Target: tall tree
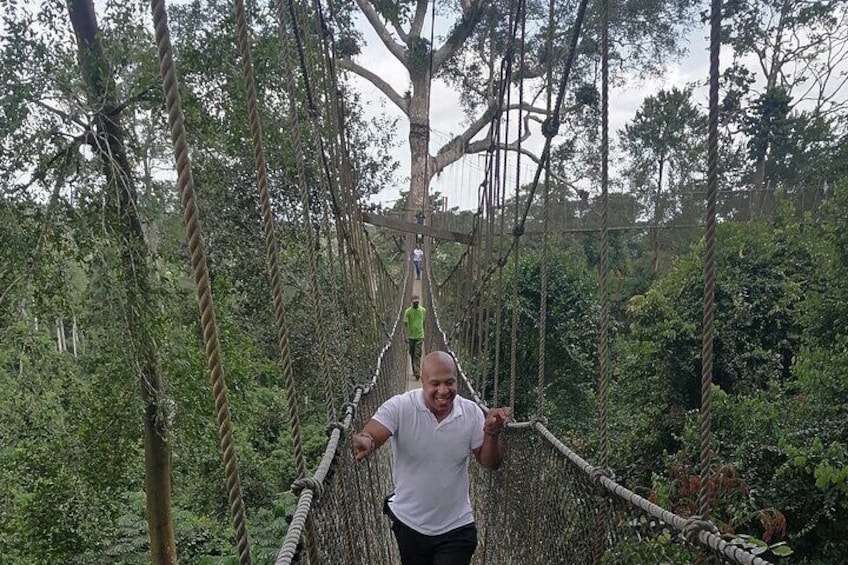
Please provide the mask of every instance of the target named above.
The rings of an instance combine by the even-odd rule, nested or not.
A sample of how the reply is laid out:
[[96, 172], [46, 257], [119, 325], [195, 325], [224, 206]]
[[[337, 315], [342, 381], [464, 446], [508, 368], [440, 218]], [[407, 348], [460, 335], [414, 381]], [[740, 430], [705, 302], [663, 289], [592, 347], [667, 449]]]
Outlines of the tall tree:
[[[399, 2], [380, 2], [376, 0], [356, 0], [342, 5], [336, 19], [343, 27], [344, 36], [337, 43], [341, 67], [369, 81], [383, 93], [409, 120], [409, 144], [411, 167], [408, 210], [426, 206], [429, 181], [437, 174], [466, 154], [487, 151], [492, 145], [491, 132], [480, 137], [495, 115], [503, 111], [521, 112], [517, 121], [524, 123], [523, 138], [531, 136], [530, 122], [540, 124], [547, 116], [547, 110], [534, 102], [548, 90], [544, 80], [548, 64], [558, 69], [566, 52], [577, 1], [567, 1], [555, 6], [554, 20], [550, 21], [548, 3], [526, 3], [503, 0], [462, 0], [439, 5], [439, 21], [454, 18], [448, 31], [437, 48], [423, 33], [428, 19], [434, 20], [428, 0], [406, 0]], [[654, 2], [622, 0], [612, 3], [614, 37], [618, 39], [614, 55], [619, 63], [612, 68], [619, 72], [635, 68], [656, 68], [670, 55], [680, 52], [679, 27], [688, 25], [692, 0], [665, 0]], [[429, 147], [431, 82], [434, 78], [445, 80], [460, 91], [468, 122], [464, 130], [430, 155]], [[393, 85], [381, 75], [379, 69], [368, 69], [354, 60], [360, 49], [358, 43], [362, 35], [352, 27], [356, 16], [361, 16], [373, 30], [389, 54], [402, 64], [409, 77], [408, 85]], [[522, 80], [533, 82], [533, 92], [528, 91], [523, 104], [502, 108], [499, 94], [502, 81], [501, 63], [511, 48], [517, 53], [519, 46], [513, 43], [517, 7], [525, 3], [524, 67], [512, 69], [513, 85]], [[596, 76], [599, 53], [594, 31], [599, 18], [594, 12], [586, 16], [583, 40], [578, 49], [579, 58], [587, 59], [582, 68], [587, 76]], [[575, 88], [566, 106], [569, 110], [583, 108], [596, 92], [591, 80], [582, 80]], [[534, 159], [539, 158], [518, 143], [518, 139], [501, 141], [502, 148], [523, 153]], [[551, 49], [546, 47], [551, 26]]]
[[659, 228], [668, 213], [679, 215], [684, 211], [678, 209], [683, 203], [681, 191], [692, 186], [702, 175], [698, 175], [705, 151], [706, 120], [691, 100], [691, 91], [674, 88], [668, 91], [662, 90], [655, 95], [647, 97], [631, 122], [626, 124], [622, 132], [622, 146], [629, 160], [626, 172], [636, 192], [643, 193], [651, 219], [651, 241], [653, 252], [651, 271], [654, 276], [658, 272], [660, 252]]
[[124, 291], [126, 296], [124, 313], [132, 358], [142, 395], [144, 435], [146, 504], [151, 557], [154, 562], [164, 564], [177, 563], [171, 504], [171, 455], [168, 437], [170, 414], [154, 331], [157, 316], [148, 267], [149, 253], [139, 212], [136, 181], [125, 144], [125, 132], [121, 122], [121, 108], [117, 99], [115, 77], [105, 56], [93, 0], [68, 0], [67, 7], [77, 42], [79, 67], [86, 90], [87, 105], [92, 117], [91, 147], [101, 162], [106, 184], [105, 192], [115, 233], [118, 237], [123, 270]]
[[[777, 138], [786, 132], [789, 113], [796, 108], [808, 111], [814, 118], [820, 116], [829, 119], [847, 107], [843, 89], [848, 81], [843, 69], [848, 53], [848, 0], [734, 0], [726, 5], [723, 41], [732, 48], [734, 59], [729, 73], [735, 77], [736, 89], [730, 95], [740, 104], [745, 98], [748, 102], [746, 130], [750, 137], [749, 153], [753, 163], [753, 183], [756, 188], [762, 188], [766, 179], [766, 162]], [[752, 70], [744, 64], [749, 57], [755, 61]]]

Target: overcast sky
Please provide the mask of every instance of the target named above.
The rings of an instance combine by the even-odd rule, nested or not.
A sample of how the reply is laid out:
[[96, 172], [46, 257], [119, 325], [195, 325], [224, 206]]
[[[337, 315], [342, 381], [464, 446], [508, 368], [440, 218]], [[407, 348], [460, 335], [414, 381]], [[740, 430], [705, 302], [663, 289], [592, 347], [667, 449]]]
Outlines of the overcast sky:
[[[706, 50], [708, 29], [697, 29], [690, 35], [688, 53], [681, 61], [669, 65], [662, 77], [654, 79], [627, 78], [627, 88], [610, 90], [610, 132], [611, 143], [615, 142], [617, 131], [632, 118], [645, 97], [655, 93], [662, 88], [681, 87], [696, 81], [705, 81], [708, 75], [708, 60]], [[351, 75], [354, 87], [361, 93], [368, 114], [398, 117], [397, 144], [392, 156], [401, 164], [395, 186], [387, 186], [374, 200], [390, 204], [398, 199], [400, 190], [408, 190], [409, 154], [407, 142], [408, 120], [370, 81]], [[481, 154], [466, 156], [446, 169], [431, 183], [431, 193], [438, 191], [447, 196], [449, 206], [458, 206], [462, 209], [475, 209], [477, 205], [477, 188], [484, 178], [485, 156]], [[433, 81], [431, 103], [431, 154], [465, 128], [469, 121], [460, 106], [458, 93], [439, 79]], [[406, 70], [385, 48], [364, 19], [358, 22], [358, 28], [364, 33], [366, 44], [355, 60], [364, 67], [374, 70], [401, 94], [408, 89], [409, 80]], [[520, 169], [522, 183], [531, 181], [537, 165], [524, 156]], [[694, 101], [706, 109], [706, 90], [702, 88], [694, 92]], [[543, 137], [536, 134], [527, 147], [542, 147]], [[449, 23], [436, 20], [436, 34]], [[429, 21], [421, 37], [428, 37]], [[515, 175], [514, 165], [508, 175]], [[436, 39], [437, 48], [442, 44]]]

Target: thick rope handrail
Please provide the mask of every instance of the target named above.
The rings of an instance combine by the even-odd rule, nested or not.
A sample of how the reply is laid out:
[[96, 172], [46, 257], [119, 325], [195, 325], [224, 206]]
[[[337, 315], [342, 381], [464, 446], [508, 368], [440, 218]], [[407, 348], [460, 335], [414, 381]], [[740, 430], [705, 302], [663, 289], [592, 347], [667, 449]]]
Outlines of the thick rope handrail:
[[240, 563], [247, 564], [251, 562], [246, 522], [246, 516], [239, 475], [239, 468], [234, 440], [219, 338], [209, 274], [199, 217], [178, 81], [169, 30], [165, 0], [151, 0], [151, 9], [153, 16], [157, 49], [170, 130], [178, 174], [177, 183], [180, 193], [183, 210], [183, 220], [186, 230], [191, 262], [201, 314], [202, 333], [207, 363], [213, 385], [219, 441], [224, 461], [230, 513], [235, 531]]
[[[528, 421], [507, 423], [508, 429], [523, 430], [535, 430], [561, 455], [565, 457], [570, 463], [606, 492], [654, 517], [683, 535], [685, 539], [690, 540], [719, 553], [734, 562], [743, 565], [770, 565], [770, 562], [748, 552], [736, 545], [729, 543], [718, 534], [715, 525], [699, 516], [694, 516], [687, 519], [662, 508], [628, 489], [616, 482], [608, 469], [591, 465], [550, 432], [541, 418], [534, 418]], [[431, 308], [437, 331], [444, 341], [445, 349], [456, 361], [460, 380], [465, 386], [470, 397], [487, 413], [490, 408], [478, 395], [449, 342], [448, 337], [441, 325], [437, 304], [434, 296], [429, 296]]]
[[719, 79], [719, 57], [721, 37], [721, 0], [711, 0], [709, 104], [708, 129], [708, 196], [706, 216], [706, 252], [704, 270], [705, 279], [702, 334], [702, 348], [700, 454], [700, 467], [699, 514], [706, 519], [710, 516], [711, 497], [710, 482], [712, 453], [711, 448], [711, 419], [714, 319], [716, 223], [716, 203], [718, 187], [718, 101]]
[[297, 484], [300, 489], [297, 505], [284, 540], [276, 556], [275, 565], [290, 565], [296, 556], [298, 544], [304, 532], [314, 501], [320, 496], [315, 485], [324, 485], [331, 470], [342, 443], [343, 434], [349, 430], [362, 399], [370, 393], [381, 379], [383, 362], [386, 355], [390, 348], [402, 316], [405, 304], [401, 303], [386, 342], [378, 355], [375, 368], [368, 382], [354, 386], [352, 399], [342, 406], [343, 415], [336, 426], [332, 428], [324, 453], [318, 466], [309, 481], [302, 481]]

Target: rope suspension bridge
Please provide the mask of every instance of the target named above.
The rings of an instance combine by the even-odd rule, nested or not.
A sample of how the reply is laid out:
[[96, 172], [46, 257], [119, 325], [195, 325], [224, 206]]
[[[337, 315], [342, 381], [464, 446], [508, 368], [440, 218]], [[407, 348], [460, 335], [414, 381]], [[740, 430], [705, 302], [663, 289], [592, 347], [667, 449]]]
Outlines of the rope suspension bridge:
[[[518, 338], [515, 317], [508, 331], [498, 309], [484, 302], [483, 293], [495, 276], [503, 289], [503, 270], [509, 260], [515, 261], [512, 312], [516, 311], [520, 245], [528, 213], [538, 187], [542, 186], [543, 233], [539, 313], [537, 402], [534, 413], [519, 416], [504, 432], [504, 465], [496, 472], [484, 472], [472, 463], [472, 494], [480, 541], [475, 564], [625, 563], [767, 563], [721, 535], [710, 520], [710, 401], [715, 247], [718, 60], [720, 1], [712, 1], [708, 180], [701, 414], [701, 486], [698, 514], [685, 517], [666, 510], [617, 483], [609, 466], [607, 403], [609, 383], [608, 300], [608, 6], [602, 2], [602, 130], [600, 264], [600, 331], [597, 397], [599, 442], [597, 464], [588, 462], [549, 431], [544, 415], [546, 329], [548, 288], [550, 153], [588, 2], [581, 0], [572, 24], [569, 49], [556, 96], [549, 90], [544, 148], [521, 212], [521, 179], [515, 179], [515, 209], [508, 243], [506, 152], [499, 149], [510, 126], [508, 112], [496, 111], [490, 125], [491, 146], [472, 231], [461, 238], [468, 245], [457, 263], [439, 283], [428, 259], [423, 282], [411, 281], [408, 260], [402, 266], [383, 257], [364, 222], [379, 224], [382, 220], [359, 212], [345, 132], [344, 106], [336, 76], [332, 23], [319, 0], [308, 6], [277, 0], [276, 13], [289, 76], [300, 78], [289, 82], [291, 145], [309, 255], [309, 294], [328, 425], [328, 442], [315, 471], [308, 471], [300, 435], [297, 379], [293, 372], [276, 230], [244, 2], [235, 0], [236, 26], [250, 126], [282, 376], [285, 380], [297, 477], [292, 489], [299, 497], [287, 535], [280, 545], [276, 564], [399, 563], [399, 558], [380, 502], [391, 489], [391, 459], [388, 449], [379, 450], [369, 461], [355, 464], [349, 438], [385, 400], [408, 386], [407, 350], [399, 325], [403, 308], [414, 292], [421, 292], [428, 311], [426, 349], [451, 352], [460, 370], [460, 393], [487, 409], [487, 398], [509, 397], [509, 406], [515, 407]], [[252, 562], [213, 302], [204, 248], [165, 0], [151, 0], [156, 37], [192, 268], [197, 286], [206, 357], [212, 379], [231, 515], [241, 564]], [[502, 108], [511, 106], [514, 58], [523, 63], [524, 1], [517, 0], [509, 17], [513, 35], [501, 68], [500, 97]], [[426, 236], [460, 239], [443, 227], [383, 221], [383, 225]], [[500, 342], [509, 330], [511, 349], [509, 391], [503, 392], [498, 374]], [[310, 176], [304, 134], [315, 148], [320, 174]], [[472, 361], [480, 368], [476, 379], [461, 368]], [[343, 328], [339, 317], [327, 313], [340, 310], [351, 327]], [[412, 247], [412, 235], [407, 236], [405, 253]], [[453, 313], [441, 310], [444, 304], [454, 305]], [[494, 388], [485, 390], [494, 371]], [[522, 86], [517, 103], [524, 104]]]

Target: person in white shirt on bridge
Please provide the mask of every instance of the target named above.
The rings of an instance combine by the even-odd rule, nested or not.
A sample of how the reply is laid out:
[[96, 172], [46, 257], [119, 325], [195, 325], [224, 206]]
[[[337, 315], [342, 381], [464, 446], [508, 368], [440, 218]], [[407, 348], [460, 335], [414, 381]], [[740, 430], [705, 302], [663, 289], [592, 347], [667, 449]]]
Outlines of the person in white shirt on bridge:
[[390, 438], [394, 464], [394, 491], [386, 500], [384, 511], [390, 518], [403, 565], [468, 565], [477, 546], [476, 529], [470, 500], [468, 466], [471, 453], [485, 468], [496, 469], [503, 459], [500, 433], [504, 424], [511, 416], [510, 408], [493, 408], [485, 415], [476, 403], [457, 395], [458, 368], [453, 357], [446, 352], [436, 351], [425, 356], [422, 365], [422, 387], [393, 397], [382, 404], [361, 431], [352, 437], [356, 461], [367, 458]]
[[416, 279], [419, 280], [421, 279], [421, 274], [423, 266], [423, 262], [424, 252], [417, 243], [412, 253], [412, 260], [414, 264], [416, 272]]

